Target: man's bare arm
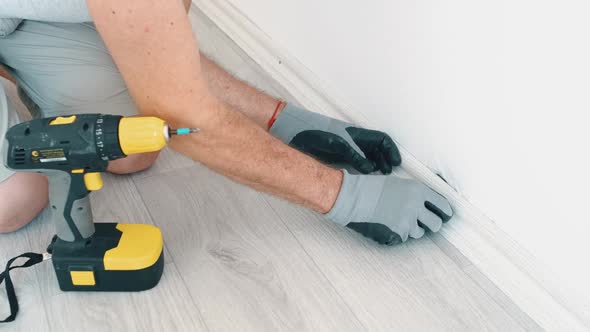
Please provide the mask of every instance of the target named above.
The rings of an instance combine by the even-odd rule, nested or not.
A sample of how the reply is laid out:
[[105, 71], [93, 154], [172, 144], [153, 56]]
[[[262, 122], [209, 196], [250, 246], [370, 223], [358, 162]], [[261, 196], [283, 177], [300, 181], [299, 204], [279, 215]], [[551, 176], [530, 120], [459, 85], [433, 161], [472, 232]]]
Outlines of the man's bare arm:
[[12, 82], [13, 83], [15, 83], [15, 79], [10, 74], [1, 64], [0, 67], [0, 77], [2, 77]]
[[175, 126], [187, 126], [201, 128], [200, 134], [175, 139], [172, 143], [173, 148], [236, 180], [261, 190], [276, 194], [324, 213], [330, 210], [336, 199], [341, 185], [342, 175], [340, 171], [329, 168], [276, 140], [240, 113], [230, 111], [210, 93], [201, 71], [198, 47], [182, 2], [165, 0], [87, 0], [89, 10], [127, 85], [131, 94], [142, 113], [161, 117]]

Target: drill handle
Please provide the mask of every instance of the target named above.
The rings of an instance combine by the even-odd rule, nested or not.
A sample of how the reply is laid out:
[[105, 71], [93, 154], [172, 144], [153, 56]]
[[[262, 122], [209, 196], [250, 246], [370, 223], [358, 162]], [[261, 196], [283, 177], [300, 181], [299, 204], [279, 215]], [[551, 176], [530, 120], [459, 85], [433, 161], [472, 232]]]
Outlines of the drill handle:
[[49, 191], [50, 205], [52, 212], [52, 218], [56, 227], [57, 236], [62, 240], [69, 242], [83, 241], [93, 235], [95, 231], [89, 197], [89, 191], [85, 185], [84, 174], [80, 173], [70, 173], [58, 170], [42, 170], [41, 172], [47, 176], [49, 181]]

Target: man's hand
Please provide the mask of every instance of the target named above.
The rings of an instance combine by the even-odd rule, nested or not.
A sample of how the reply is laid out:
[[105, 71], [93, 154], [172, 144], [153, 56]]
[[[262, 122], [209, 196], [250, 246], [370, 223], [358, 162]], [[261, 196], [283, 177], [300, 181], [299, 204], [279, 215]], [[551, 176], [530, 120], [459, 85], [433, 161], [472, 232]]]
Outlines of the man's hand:
[[423, 184], [414, 180], [402, 178], [394, 175], [390, 176], [350, 175], [345, 171], [341, 190], [334, 206], [326, 217], [339, 224], [344, 225], [382, 244], [392, 245], [404, 242], [410, 237], [417, 239], [424, 235], [425, 229], [434, 232], [439, 231], [443, 223], [451, 219], [453, 215], [452, 208], [446, 199]]
[[304, 110], [288, 104], [278, 117], [270, 129], [271, 134], [301, 151], [309, 154], [326, 163], [345, 163], [350, 165], [359, 172], [366, 174], [379, 170], [384, 174], [390, 174], [393, 167], [401, 164], [401, 157], [397, 147], [389, 135], [383, 132], [356, 127], [352, 124], [334, 119], [312, 112]]

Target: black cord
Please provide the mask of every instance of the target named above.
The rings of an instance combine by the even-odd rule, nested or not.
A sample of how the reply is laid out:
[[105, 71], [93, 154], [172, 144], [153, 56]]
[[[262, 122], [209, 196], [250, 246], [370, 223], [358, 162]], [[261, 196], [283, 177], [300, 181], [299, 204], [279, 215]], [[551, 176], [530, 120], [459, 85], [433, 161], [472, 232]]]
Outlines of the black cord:
[[[30, 267], [39, 263], [43, 261], [44, 256], [42, 254], [34, 253], [25, 253], [21, 255], [16, 257], [15, 257], [8, 261], [6, 266], [5, 271], [0, 274], [0, 286], [4, 282], [6, 282], [6, 291], [10, 308], [10, 315], [5, 319], [0, 321], [0, 323], [6, 323], [14, 321], [19, 310], [18, 301], [14, 287], [10, 275], [10, 271], [14, 269], [21, 268], [25, 268]], [[21, 265], [11, 266], [13, 262], [20, 258], [29, 258], [26, 262]]]

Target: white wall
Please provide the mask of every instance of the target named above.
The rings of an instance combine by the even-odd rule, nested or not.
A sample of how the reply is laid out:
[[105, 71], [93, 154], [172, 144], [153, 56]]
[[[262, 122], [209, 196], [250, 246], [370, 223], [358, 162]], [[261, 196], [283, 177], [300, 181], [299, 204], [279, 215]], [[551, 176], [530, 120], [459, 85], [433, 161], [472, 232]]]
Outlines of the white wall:
[[590, 293], [587, 255], [590, 251], [590, 211], [588, 145], [590, 141], [587, 113], [590, 109], [590, 82], [589, 3], [585, 1], [545, 1], [417, 0], [411, 1], [393, 0], [349, 1], [325, 0], [230, 0], [286, 50], [344, 96], [355, 111], [362, 112], [378, 127], [387, 131], [420, 160], [442, 174], [466, 197], [522, 245], [566, 279]]

